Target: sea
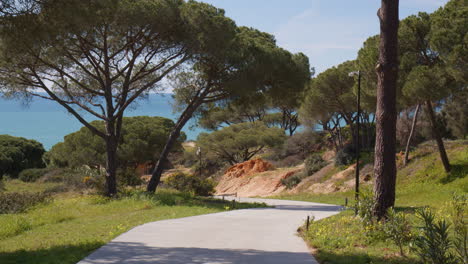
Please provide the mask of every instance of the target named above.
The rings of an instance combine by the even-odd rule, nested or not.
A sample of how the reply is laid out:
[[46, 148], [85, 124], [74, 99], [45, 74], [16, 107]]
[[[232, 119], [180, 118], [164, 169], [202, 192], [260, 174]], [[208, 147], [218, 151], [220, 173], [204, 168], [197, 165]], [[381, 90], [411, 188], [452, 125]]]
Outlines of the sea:
[[[78, 130], [83, 126], [75, 117], [70, 114], [60, 105], [56, 102], [36, 97], [29, 101], [21, 99], [6, 99], [0, 97], [0, 134], [4, 134], [36, 140], [42, 143], [45, 149], [48, 150], [55, 144], [63, 141], [64, 136]], [[159, 116], [168, 118], [176, 121], [178, 117], [178, 113], [174, 113], [172, 105], [173, 99], [171, 94], [151, 94], [146, 98], [135, 103], [126, 111], [125, 116]], [[205, 130], [197, 128], [194, 121], [189, 122], [183, 130], [187, 135], [187, 140], [195, 140], [200, 132]], [[97, 119], [88, 114], [82, 113], [89, 122]]]

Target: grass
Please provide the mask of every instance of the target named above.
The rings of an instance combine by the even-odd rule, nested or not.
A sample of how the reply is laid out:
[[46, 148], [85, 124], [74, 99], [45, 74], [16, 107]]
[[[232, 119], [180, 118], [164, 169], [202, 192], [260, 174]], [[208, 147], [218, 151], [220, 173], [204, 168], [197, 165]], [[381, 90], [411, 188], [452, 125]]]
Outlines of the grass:
[[[406, 168], [399, 169], [397, 179], [396, 202], [396, 210], [410, 213], [410, 218], [414, 223], [417, 218], [412, 214], [416, 208], [429, 207], [440, 217], [448, 217], [448, 211], [447, 206], [452, 197], [453, 193], [466, 194], [468, 190], [468, 141], [449, 142], [446, 146], [452, 169], [450, 173], [445, 172], [441, 163], [438, 152], [433, 152], [438, 148], [429, 144], [424, 144], [410, 154], [413, 158]], [[369, 236], [371, 230], [365, 230], [360, 219], [355, 217], [350, 209], [335, 216], [312, 223], [310, 230], [302, 233], [303, 237], [315, 250], [315, 255], [321, 264], [363, 264], [371, 263], [375, 264], [394, 263], [408, 264], [413, 263], [419, 263], [414, 254], [408, 252], [406, 257], [400, 256], [398, 248], [390, 241], [380, 238]], [[290, 195], [282, 195], [275, 198], [309, 201], [343, 205], [346, 197], [353, 203], [354, 199], [354, 192], [348, 192], [319, 195], [305, 193]]]
[[[136, 226], [147, 222], [219, 212], [232, 209], [232, 203], [212, 199], [195, 197], [187, 194], [164, 190], [160, 190], [156, 195], [149, 196], [141, 192], [136, 192], [119, 199], [107, 199], [100, 196], [86, 196], [67, 194], [62, 194], [49, 203], [37, 206], [21, 214], [10, 214], [0, 215], [0, 264], [14, 263], [43, 263], [58, 264], [75, 263], [112, 239]], [[246, 208], [264, 206], [259, 204], [251, 204], [237, 203], [236, 208]], [[15, 182], [7, 188], [16, 191], [18, 186], [25, 187], [27, 186]], [[30, 189], [34, 186], [30, 184]]]
[[62, 184], [60, 183], [38, 183], [40, 182], [34, 183], [28, 183], [17, 179], [15, 179], [11, 180], [5, 181], [4, 192], [43, 192], [49, 189], [51, 189], [60, 185]]

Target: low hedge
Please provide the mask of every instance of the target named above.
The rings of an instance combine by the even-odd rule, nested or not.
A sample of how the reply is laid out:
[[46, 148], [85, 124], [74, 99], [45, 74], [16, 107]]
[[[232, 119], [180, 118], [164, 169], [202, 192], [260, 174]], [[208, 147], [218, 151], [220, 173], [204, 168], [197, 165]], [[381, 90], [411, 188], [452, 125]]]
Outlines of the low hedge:
[[48, 193], [35, 193], [23, 192], [21, 193], [0, 193], [0, 214], [22, 213], [32, 206], [50, 201], [51, 195]]

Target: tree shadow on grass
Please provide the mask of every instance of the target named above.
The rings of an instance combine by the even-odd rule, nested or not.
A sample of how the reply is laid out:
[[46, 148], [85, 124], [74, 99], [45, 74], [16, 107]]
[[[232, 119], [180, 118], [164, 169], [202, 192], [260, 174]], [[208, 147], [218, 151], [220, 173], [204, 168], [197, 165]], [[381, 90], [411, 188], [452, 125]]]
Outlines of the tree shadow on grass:
[[59, 264], [76, 263], [88, 255], [93, 251], [102, 246], [104, 243], [94, 242], [90, 242], [88, 243], [83, 243], [75, 245], [66, 245], [34, 250], [20, 250], [12, 252], [6, 252], [0, 251], [0, 263], [5, 264], [40, 264], [44, 263], [51, 264]]
[[371, 256], [371, 255], [364, 253], [338, 253], [331, 251], [325, 251], [321, 250], [315, 255], [321, 264], [383, 264], [423, 264], [414, 259], [415, 258], [402, 257], [398, 255], [392, 255], [390, 254], [384, 257]]
[[460, 179], [465, 177], [468, 176], [468, 161], [467, 163], [459, 164], [454, 164], [451, 166], [451, 170], [446, 177], [443, 178], [439, 181], [443, 184], [447, 184], [452, 182], [456, 180], [456, 179]]

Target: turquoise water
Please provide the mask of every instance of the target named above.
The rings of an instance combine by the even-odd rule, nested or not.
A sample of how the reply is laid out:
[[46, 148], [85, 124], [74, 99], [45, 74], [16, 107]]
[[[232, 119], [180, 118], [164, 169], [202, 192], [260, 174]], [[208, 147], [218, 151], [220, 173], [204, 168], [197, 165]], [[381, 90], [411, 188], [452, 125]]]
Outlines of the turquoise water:
[[[52, 101], [36, 98], [31, 102], [27, 104], [20, 100], [6, 100], [0, 98], [0, 134], [8, 134], [13, 136], [24, 137], [30, 139], [34, 139], [42, 143], [46, 149], [49, 149], [55, 144], [62, 141], [64, 136], [80, 129], [82, 125], [77, 119], [66, 112], [63, 107]], [[151, 94], [149, 98], [138, 102], [131, 110], [127, 110], [125, 116], [160, 116], [176, 120], [178, 115], [173, 113], [172, 108], [172, 97], [169, 95], [163, 95]], [[188, 139], [195, 139], [202, 130], [197, 128], [188, 129], [194, 125], [189, 123], [183, 131], [187, 134]], [[89, 115], [85, 115], [88, 121], [96, 120]]]

